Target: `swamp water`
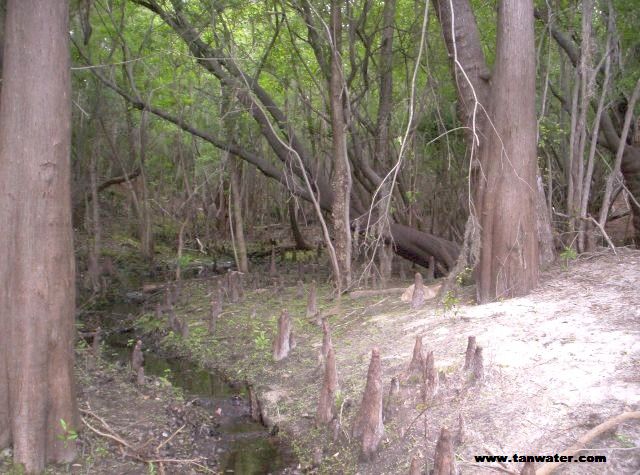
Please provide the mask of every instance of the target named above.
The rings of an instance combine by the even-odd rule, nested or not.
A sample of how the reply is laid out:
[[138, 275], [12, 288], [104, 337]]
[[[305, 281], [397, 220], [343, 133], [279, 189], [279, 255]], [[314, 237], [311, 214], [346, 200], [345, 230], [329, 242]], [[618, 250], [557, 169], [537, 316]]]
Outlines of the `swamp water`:
[[[283, 472], [287, 466], [292, 466], [291, 457], [285, 456], [281, 447], [271, 439], [268, 430], [263, 426], [251, 420], [248, 398], [244, 386], [232, 386], [218, 375], [203, 369], [192, 362], [176, 358], [164, 358], [150, 352], [144, 352], [144, 362], [145, 374], [165, 378], [174, 386], [183, 389], [185, 401], [192, 401], [203, 407], [212, 414], [219, 409], [222, 414], [220, 423], [211, 439], [219, 448], [217, 456], [221, 473], [232, 473], [240, 475], [252, 475], [275, 474]], [[131, 350], [132, 333], [113, 333], [106, 340], [107, 347], [105, 353], [110, 358], [128, 366]]]

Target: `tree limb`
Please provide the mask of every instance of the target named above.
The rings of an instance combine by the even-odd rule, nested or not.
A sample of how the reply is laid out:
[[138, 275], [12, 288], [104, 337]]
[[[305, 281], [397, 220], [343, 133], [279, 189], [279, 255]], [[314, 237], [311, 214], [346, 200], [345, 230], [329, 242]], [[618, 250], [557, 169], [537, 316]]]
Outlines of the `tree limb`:
[[[640, 419], [640, 411], [636, 411], [632, 412], [626, 412], [612, 418], [598, 425], [579, 438], [576, 443], [563, 451], [559, 456], [573, 456], [579, 452], [590, 442], [597, 437], [608, 431], [612, 430], [620, 424], [629, 420]], [[550, 475], [564, 462], [551, 462], [545, 464], [540, 468], [536, 470], [536, 475]]]
[[[130, 173], [108, 179], [101, 183], [97, 188], [98, 193], [105, 190], [105, 189], [110, 187], [133, 179], [139, 176], [142, 168], [138, 167]], [[88, 199], [91, 199], [90, 195]]]

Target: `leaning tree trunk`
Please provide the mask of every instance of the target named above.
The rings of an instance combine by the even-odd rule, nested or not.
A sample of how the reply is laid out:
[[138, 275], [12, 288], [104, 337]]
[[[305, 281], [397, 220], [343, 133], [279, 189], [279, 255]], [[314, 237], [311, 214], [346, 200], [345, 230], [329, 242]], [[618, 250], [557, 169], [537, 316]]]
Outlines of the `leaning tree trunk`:
[[535, 218], [536, 189], [536, 159], [535, 60], [533, 0], [509, 2], [502, 0], [499, 7], [498, 22], [497, 55], [491, 90], [489, 112], [494, 128], [481, 147], [480, 160], [487, 177], [479, 181], [475, 199], [477, 216], [481, 229], [481, 243], [479, 264], [476, 270], [478, 301], [484, 302], [526, 294], [537, 285], [539, 269], [538, 243]]
[[[145, 2], [144, 6], [155, 13], [180, 36], [200, 65], [212, 74], [226, 87], [233, 87], [236, 92], [238, 101], [254, 119], [267, 143], [286, 170], [274, 165], [260, 155], [249, 151], [232, 142], [223, 140], [211, 133], [197, 128], [182, 118], [171, 114], [138, 97], [134, 97], [95, 69], [90, 70], [100, 81], [132, 104], [137, 109], [146, 110], [225, 151], [229, 151], [256, 167], [265, 175], [288, 187], [298, 196], [310, 202], [314, 201], [308, 190], [289, 178], [290, 172], [304, 182], [304, 170], [317, 193], [317, 200], [322, 211], [331, 213], [333, 203], [343, 203], [342, 198], [335, 198], [332, 188], [322, 173], [314, 173], [315, 167], [311, 155], [296, 134], [291, 122], [259, 82], [243, 71], [234, 60], [201, 39], [197, 31], [181, 11], [172, 13], [160, 7], [155, 1], [153, 5]], [[456, 243], [392, 222], [389, 230], [397, 254], [427, 268], [432, 255], [445, 270], [451, 269], [459, 251]], [[351, 210], [346, 209], [345, 215], [356, 213], [363, 214], [367, 210], [357, 204], [356, 193], [352, 192]], [[351, 176], [347, 174], [345, 183], [349, 185]], [[286, 138], [283, 142], [280, 132]], [[349, 226], [345, 226], [345, 231], [349, 230]], [[349, 167], [345, 160], [344, 166]]]
[[71, 118], [68, 4], [67, 0], [8, 0], [0, 115], [0, 219], [3, 229], [0, 233], [0, 371], [0, 449], [12, 443], [14, 461], [31, 474], [42, 471], [46, 462], [70, 462], [77, 451], [73, 441], [65, 439], [62, 420], [70, 431], [77, 428], [78, 417], [73, 380], [73, 346], [75, 295], [75, 273], [71, 217], [70, 182], [70, 160]]
[[[624, 119], [624, 125], [619, 136], [609, 115], [604, 113], [601, 118], [601, 126], [603, 133], [605, 145], [611, 152], [617, 154], [611, 174], [615, 174], [619, 164], [627, 189], [630, 194], [636, 247], [640, 247], [640, 142], [634, 137], [629, 145], [627, 141], [632, 112], [640, 93], [640, 79], [638, 79], [628, 105], [627, 115]], [[602, 227], [606, 224], [613, 178], [609, 177], [607, 183], [599, 220]]]
[[297, 204], [294, 198], [290, 196], [288, 204], [288, 212], [290, 221], [290, 225], [295, 245], [296, 250], [309, 250], [312, 248], [307, 243], [302, 233], [298, 224], [297, 208]]
[[640, 159], [640, 143], [636, 146], [626, 146], [622, 159], [621, 169], [626, 185], [633, 198], [630, 202], [633, 214], [633, 224], [635, 232], [635, 246], [640, 249]]
[[458, 94], [458, 115], [464, 126], [468, 127], [466, 134], [469, 147], [477, 147], [476, 137], [481, 137], [485, 130], [486, 115], [482, 109], [488, 107], [490, 73], [488, 69], [480, 38], [480, 32], [469, 0], [432, 0], [439, 21], [450, 58], [452, 58], [451, 67]]

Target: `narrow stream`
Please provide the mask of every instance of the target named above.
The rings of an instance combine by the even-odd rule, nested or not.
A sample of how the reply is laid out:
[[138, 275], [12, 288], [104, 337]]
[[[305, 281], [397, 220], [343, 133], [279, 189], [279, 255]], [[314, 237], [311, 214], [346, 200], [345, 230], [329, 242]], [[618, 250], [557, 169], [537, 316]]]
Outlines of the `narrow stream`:
[[[167, 378], [173, 385], [182, 389], [186, 400], [195, 402], [213, 413], [218, 410], [224, 415], [220, 420], [220, 426], [216, 428], [215, 440], [219, 447], [217, 455], [221, 473], [233, 473], [241, 475], [257, 475], [281, 473], [292, 460], [287, 460], [278, 444], [273, 441], [265, 427], [251, 420], [248, 400], [245, 388], [232, 386], [223, 380], [220, 376], [203, 369], [191, 362], [175, 358], [164, 358], [150, 352], [144, 352], [144, 359], [145, 374]], [[135, 336], [131, 333], [113, 333], [105, 340], [108, 346], [106, 354], [115, 360], [127, 365], [130, 357], [130, 342]]]

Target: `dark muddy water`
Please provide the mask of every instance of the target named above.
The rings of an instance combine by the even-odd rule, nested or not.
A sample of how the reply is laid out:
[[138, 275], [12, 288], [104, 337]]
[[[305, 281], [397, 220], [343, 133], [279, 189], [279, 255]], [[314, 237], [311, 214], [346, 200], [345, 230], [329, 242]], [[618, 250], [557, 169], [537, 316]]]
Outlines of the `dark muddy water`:
[[[251, 420], [248, 399], [245, 389], [242, 385], [232, 386], [216, 374], [203, 369], [189, 361], [173, 358], [164, 358], [150, 352], [144, 352], [144, 359], [145, 374], [166, 378], [172, 385], [182, 388], [186, 400], [193, 401], [212, 413], [218, 410], [221, 414], [220, 424], [215, 430], [215, 438], [218, 449], [217, 456], [221, 473], [233, 473], [243, 475], [258, 475], [284, 473], [286, 467], [292, 465], [292, 460], [273, 439], [265, 427]], [[131, 343], [134, 338], [133, 333], [113, 333], [107, 339], [108, 348], [106, 352], [112, 358], [128, 365], [131, 349]]]

